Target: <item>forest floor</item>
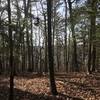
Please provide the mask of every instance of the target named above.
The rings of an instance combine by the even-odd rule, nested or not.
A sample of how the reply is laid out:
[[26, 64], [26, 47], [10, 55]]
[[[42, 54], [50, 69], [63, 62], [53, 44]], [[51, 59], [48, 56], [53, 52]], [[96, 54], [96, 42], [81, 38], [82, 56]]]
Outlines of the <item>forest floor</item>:
[[[52, 96], [50, 92], [49, 81], [49, 80], [48, 76], [40, 76], [33, 74], [29, 74], [19, 75], [15, 77], [14, 82], [14, 100], [100, 100], [100, 73], [95, 73], [97, 74], [88, 75], [83, 73], [77, 74], [79, 73], [71, 73], [69, 74], [57, 74], [55, 75], [56, 81], [57, 89], [59, 93], [57, 96]], [[9, 77], [4, 75], [0, 75], [0, 100], [8, 100], [9, 90]]]

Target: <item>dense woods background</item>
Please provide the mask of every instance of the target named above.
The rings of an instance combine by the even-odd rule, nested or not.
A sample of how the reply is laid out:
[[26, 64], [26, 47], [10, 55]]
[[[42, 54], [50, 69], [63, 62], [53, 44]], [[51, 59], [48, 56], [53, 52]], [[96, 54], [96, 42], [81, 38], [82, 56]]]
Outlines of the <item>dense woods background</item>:
[[0, 0], [0, 72], [1, 76], [3, 74], [10, 75], [10, 91], [9, 100], [13, 100], [13, 98], [14, 76], [19, 75], [22, 73], [34, 73], [41, 76], [42, 75], [47, 75], [49, 74], [51, 90], [52, 94], [56, 95], [58, 94], [56, 88], [55, 79], [54, 75], [58, 73], [70, 73], [74, 72], [81, 73], [83, 72], [87, 74], [99, 73], [100, 71], [100, 0], [44, 0]]

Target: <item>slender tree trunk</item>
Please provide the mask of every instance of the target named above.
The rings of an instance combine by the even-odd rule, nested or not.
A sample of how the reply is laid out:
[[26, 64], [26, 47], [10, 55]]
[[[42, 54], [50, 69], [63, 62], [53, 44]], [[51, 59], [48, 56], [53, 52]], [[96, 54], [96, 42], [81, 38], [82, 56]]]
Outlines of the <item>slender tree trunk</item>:
[[28, 13], [30, 5], [30, 0], [27, 1], [27, 4], [26, 1], [27, 0], [23, 0], [24, 4], [24, 9], [25, 21], [26, 25], [25, 23], [26, 33], [26, 38], [27, 42], [26, 40], [27, 50], [27, 54], [26, 63], [28, 71], [30, 71], [31, 64], [30, 53], [30, 41], [29, 34], [28, 21]]
[[53, 95], [57, 95], [58, 94], [56, 88], [55, 80], [54, 75], [54, 63], [53, 58], [52, 45], [52, 38], [51, 25], [51, 12], [52, 4], [51, 0], [47, 0], [47, 9], [48, 23], [48, 55], [49, 63], [49, 67], [50, 81], [51, 91]]
[[[92, 5], [91, 6], [94, 13], [91, 15], [91, 21], [94, 21], [92, 22], [91, 22], [91, 26], [92, 30], [91, 31], [93, 35], [92, 34], [93, 42], [92, 41], [93, 45], [92, 58], [92, 72], [95, 72], [96, 64], [96, 47], [95, 43], [96, 37], [96, 15], [97, 9], [96, 8], [97, 4], [97, 0], [92, 0]], [[92, 29], [92, 27], [93, 27], [93, 28]]]
[[12, 35], [11, 22], [11, 11], [10, 0], [7, 0], [8, 4], [8, 15], [9, 27], [9, 31], [8, 29], [9, 35], [9, 47], [10, 51], [9, 49], [10, 53], [10, 57], [9, 61], [10, 67], [10, 89], [9, 96], [9, 100], [14, 100], [14, 90], [13, 92], [14, 88], [14, 72], [13, 59], [13, 46]]
[[1, 57], [1, 53], [0, 55], [0, 75], [2, 72], [2, 66]]
[[[56, 18], [55, 20], [56, 12], [56, 7], [54, 7], [54, 11], [51, 12], [52, 16], [54, 17], [50, 20], [52, 20], [51, 24], [52, 22], [52, 51], [53, 49], [52, 53], [53, 51], [53, 56], [54, 62], [55, 64], [55, 58], [54, 60], [55, 52], [55, 45], [54, 44], [55, 40], [54, 42], [55, 36], [55, 30]], [[54, 4], [55, 6], [55, 2], [54, 0]], [[55, 65], [54, 68], [55, 70]], [[52, 4], [53, 4], [53, 3], [52, 2]]]
[[83, 39], [83, 48], [82, 59], [82, 63], [83, 61], [82, 66], [82, 71], [85, 71], [85, 67], [84, 69], [85, 63], [85, 51], [86, 53], [85, 48], [86, 43], [85, 36], [84, 34]]
[[44, 31], [45, 35], [45, 73], [49, 72], [48, 71], [48, 61], [47, 54], [48, 56], [47, 51], [47, 46], [48, 48], [47, 43], [47, 36], [46, 31], [47, 33], [46, 27], [47, 29], [46, 20], [46, 16], [44, 14], [44, 27], [45, 33]]
[[92, 46], [91, 41], [92, 43], [91, 39], [92, 35], [91, 37], [91, 33], [89, 33], [89, 44], [88, 57], [88, 71], [90, 75], [91, 73], [91, 44]]
[[47, 23], [46, 16], [43, 6], [42, 0], [40, 2], [42, 8], [44, 20], [44, 31], [45, 43], [45, 66], [44, 64], [45, 68], [45, 73], [49, 72], [48, 71], [48, 59], [47, 54], [48, 56], [47, 51], [48, 46], [47, 45], [48, 43], [47, 39], [48, 39], [46, 32], [47, 34], [47, 26], [46, 21]]
[[40, 45], [40, 51], [39, 49], [40, 55], [39, 59], [40, 63], [39, 61], [40, 65], [39, 68], [40, 66], [39, 71], [40, 75], [42, 75], [43, 70], [42, 67], [42, 63], [41, 59], [42, 61], [41, 57], [42, 59], [41, 47]]
[[[30, 20], [31, 26], [31, 54], [32, 52], [31, 59], [31, 70], [34, 71], [34, 60], [33, 47], [33, 26], [32, 21], [33, 23], [32, 18], [31, 16]], [[32, 13], [32, 7], [30, 3], [30, 13]]]
[[57, 70], [59, 73], [60, 69], [60, 56], [59, 55], [60, 51], [59, 50], [58, 51], [59, 47], [57, 42], [57, 49], [56, 53], [57, 61]]
[[96, 57], [96, 49], [94, 41], [96, 38], [96, 30], [95, 28], [96, 24], [95, 26], [96, 22], [96, 8], [97, 0], [91, 0], [90, 4], [91, 3], [92, 14], [90, 16], [90, 21], [91, 23], [89, 35], [89, 45], [88, 58], [88, 71], [90, 74], [95, 71], [95, 67]]
[[25, 52], [25, 43], [24, 39], [24, 35], [23, 33], [22, 40], [21, 50], [22, 54], [22, 72], [25, 71], [26, 67], [25, 60], [26, 57]]
[[74, 27], [74, 21], [72, 13], [72, 4], [71, 0], [68, 0], [69, 9], [70, 17], [71, 29], [72, 33], [73, 45], [73, 54], [72, 59], [73, 57], [72, 62], [72, 64], [74, 71], [79, 72], [78, 64], [77, 57], [77, 48], [76, 39]]
[[68, 56], [67, 52], [68, 54], [67, 45], [67, 4], [66, 0], [64, 0], [65, 6], [65, 35], [64, 39], [65, 41], [64, 52], [64, 56], [65, 64], [66, 72], [68, 72]]
[[70, 35], [69, 33], [68, 40], [68, 64], [69, 68], [68, 66], [68, 73], [71, 69], [70, 68], [70, 43], [71, 45], [70, 40]]
[[[6, 70], [4, 70], [5, 68], [5, 62], [6, 64], [5, 57], [5, 40], [3, 35], [2, 39], [3, 37], [2, 42], [3, 40], [2, 46], [3, 44], [3, 50], [2, 59], [2, 63], [1, 70], [4, 71]], [[3, 31], [4, 31], [4, 30], [3, 29]]]

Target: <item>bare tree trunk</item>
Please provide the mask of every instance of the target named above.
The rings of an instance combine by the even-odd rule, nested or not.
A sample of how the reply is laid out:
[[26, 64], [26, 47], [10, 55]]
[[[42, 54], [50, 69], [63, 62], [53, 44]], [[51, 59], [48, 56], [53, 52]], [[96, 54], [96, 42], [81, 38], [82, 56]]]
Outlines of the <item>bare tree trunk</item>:
[[12, 35], [11, 22], [11, 11], [10, 0], [7, 0], [8, 4], [8, 17], [9, 25], [8, 29], [9, 27], [8, 33], [9, 31], [9, 42], [10, 56], [9, 62], [10, 66], [10, 89], [9, 96], [9, 100], [13, 100], [14, 98], [14, 90], [13, 92], [14, 88], [14, 72], [13, 59], [13, 44]]
[[2, 66], [1, 57], [1, 53], [0, 56], [0, 75], [2, 71]]
[[72, 59], [72, 66], [74, 70], [74, 71], [78, 72], [79, 70], [77, 58], [77, 48], [76, 39], [74, 27], [74, 21], [73, 23], [74, 19], [73, 21], [72, 8], [72, 4], [71, 0], [68, 0], [69, 9], [70, 17], [71, 29], [72, 33], [73, 45], [73, 52], [72, 56], [73, 54]]
[[[52, 25], [52, 48], [53, 46], [52, 50], [53, 49], [52, 53], [53, 51], [53, 56], [54, 62], [55, 64], [55, 58], [54, 60], [55, 54], [55, 47], [54, 43], [55, 41], [54, 42], [55, 38], [56, 29], [55, 31], [56, 25], [56, 18], [55, 20], [56, 12], [56, 7], [54, 7], [54, 9], [51, 13], [53, 17], [52, 19], [51, 17], [52, 23], [51, 21]], [[53, 7], [56, 3], [56, 1], [52, 2], [52, 3]], [[55, 70], [55, 65], [54, 68]]]
[[43, 6], [42, 1], [42, 0], [40, 2], [42, 8], [44, 20], [44, 31], [45, 43], [45, 73], [49, 72], [48, 71], [48, 59], [47, 55], [48, 56], [47, 51], [48, 45], [47, 47], [48, 41], [47, 40], [48, 38], [46, 32], [47, 34], [47, 26], [46, 21], [47, 23], [46, 16]]
[[53, 95], [57, 95], [58, 94], [56, 88], [55, 80], [54, 75], [54, 63], [53, 58], [52, 45], [52, 38], [51, 25], [51, 12], [52, 4], [51, 0], [47, 0], [47, 8], [48, 22], [48, 53], [49, 65], [49, 69], [50, 79], [51, 91]]
[[84, 34], [83, 39], [83, 48], [82, 59], [82, 63], [83, 61], [82, 66], [82, 71], [85, 71], [85, 67], [84, 69], [85, 63], [85, 51], [86, 53], [85, 48], [86, 43], [85, 36]]
[[89, 45], [88, 58], [88, 71], [90, 74], [95, 71], [96, 55], [96, 47], [94, 41], [96, 38], [96, 30], [95, 25], [96, 27], [95, 23], [96, 25], [96, 8], [97, 0], [91, 0], [90, 4], [91, 3], [92, 14], [90, 15], [90, 19], [91, 23], [89, 37]]
[[64, 53], [64, 59], [65, 61], [64, 60], [65, 64], [66, 72], [68, 72], [68, 56], [67, 43], [67, 4], [66, 0], [64, 0], [65, 6], [65, 35], [64, 40], [65, 40]]
[[57, 65], [57, 70], [59, 73], [60, 65], [60, 57], [59, 54], [60, 56], [59, 47], [58, 40], [59, 42], [58, 38], [58, 35], [56, 35], [56, 53]]
[[68, 64], [69, 68], [68, 66], [68, 72], [71, 71], [70, 64], [70, 43], [71, 45], [70, 40], [70, 35], [69, 33], [68, 40]]
[[[33, 48], [33, 26], [32, 21], [33, 23], [32, 18], [31, 16], [30, 20], [31, 24], [31, 54], [32, 52], [31, 59], [31, 71], [34, 71], [34, 56], [33, 51], [34, 53]], [[30, 3], [30, 13], [32, 13], [32, 7]]]
[[93, 46], [92, 57], [92, 72], [95, 72], [96, 64], [96, 47], [95, 43], [96, 37], [96, 17], [97, 7], [96, 9], [97, 4], [97, 0], [92, 0], [92, 5], [91, 6], [94, 13], [94, 14], [91, 15], [91, 28], [92, 30], [91, 31], [93, 35], [92, 36], [93, 40], [92, 44], [93, 42]]

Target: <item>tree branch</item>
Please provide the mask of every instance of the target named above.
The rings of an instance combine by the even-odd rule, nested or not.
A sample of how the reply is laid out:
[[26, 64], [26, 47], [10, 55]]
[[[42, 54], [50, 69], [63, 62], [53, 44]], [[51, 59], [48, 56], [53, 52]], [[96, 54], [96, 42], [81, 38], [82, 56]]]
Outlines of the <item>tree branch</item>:
[[74, 3], [76, 1], [74, 0], [70, 3]]

